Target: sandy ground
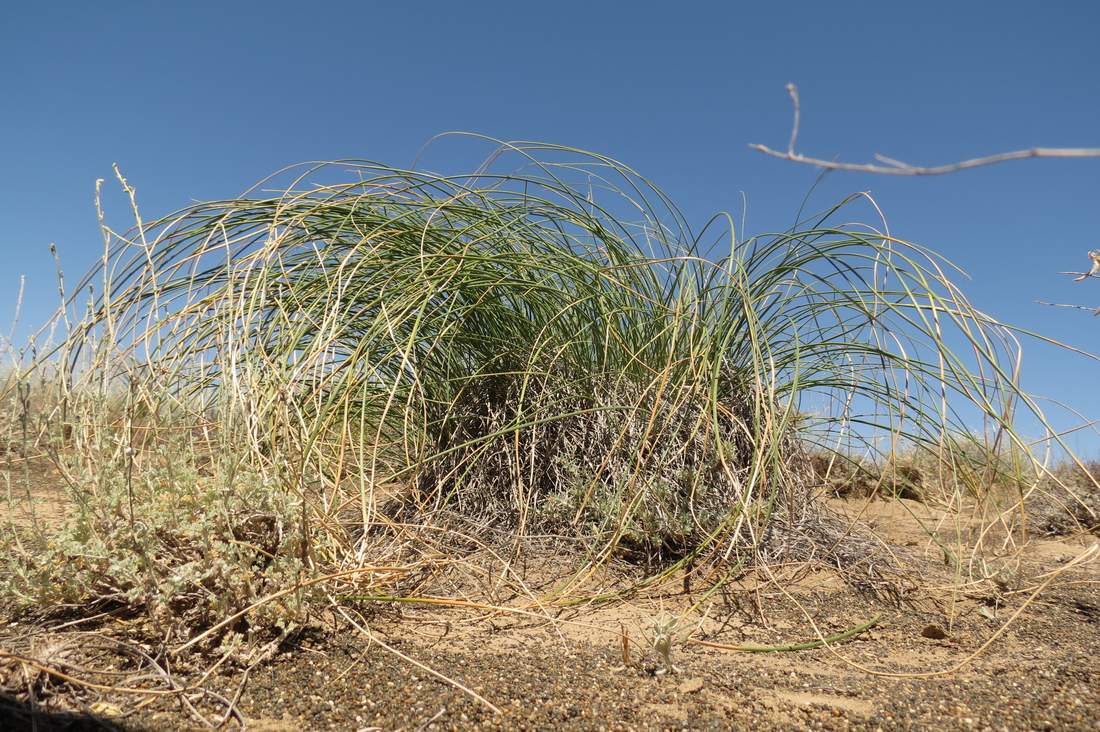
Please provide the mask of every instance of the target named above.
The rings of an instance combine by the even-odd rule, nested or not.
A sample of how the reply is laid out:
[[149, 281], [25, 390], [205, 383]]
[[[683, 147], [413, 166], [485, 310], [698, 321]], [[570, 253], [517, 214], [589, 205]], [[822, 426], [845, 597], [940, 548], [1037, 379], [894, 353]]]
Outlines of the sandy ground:
[[[1058, 574], [1038, 597], [1032, 593], [1055, 570], [1096, 543], [1094, 537], [1039, 539], [1003, 561], [997, 580], [959, 586], [945, 569], [919, 524], [938, 527], [942, 536], [975, 528], [916, 503], [832, 501], [833, 510], [862, 517], [882, 536], [929, 568], [900, 604], [855, 591], [834, 570], [776, 567], [777, 584], [759, 574], [707, 599], [678, 580], [619, 604], [519, 615], [420, 605], [378, 604], [364, 611], [370, 637], [347, 625], [309, 630], [244, 676], [239, 668], [222, 668], [205, 681], [207, 688], [232, 700], [252, 730], [606, 729], [611, 730], [716, 729], [946, 729], [979, 730], [1100, 729], [1100, 572], [1095, 563]], [[80, 688], [0, 658], [0, 730], [61, 729], [189, 730], [204, 727], [173, 698], [154, 699], [135, 711], [138, 697]], [[91, 638], [153, 639], [156, 629], [115, 618], [51, 631], [38, 619], [21, 616], [0, 620], [0, 651], [24, 653], [63, 641], [73, 648], [65, 658], [75, 676], [84, 663], [111, 664], [110, 654], [92, 651]], [[839, 633], [878, 616], [878, 623], [865, 632], [827, 647], [787, 652], [749, 653], [711, 647], [698, 642], [760, 646], [797, 643]], [[672, 646], [673, 673], [663, 673], [651, 643], [656, 620], [692, 609]], [[171, 669], [179, 684], [194, 683], [210, 665], [197, 660]], [[528, 563], [529, 582], [538, 590], [561, 557]], [[195, 702], [198, 710], [216, 723], [226, 707]], [[37, 706], [28, 705], [27, 681], [36, 684]], [[946, 673], [974, 654], [999, 631], [992, 644], [952, 673]]]

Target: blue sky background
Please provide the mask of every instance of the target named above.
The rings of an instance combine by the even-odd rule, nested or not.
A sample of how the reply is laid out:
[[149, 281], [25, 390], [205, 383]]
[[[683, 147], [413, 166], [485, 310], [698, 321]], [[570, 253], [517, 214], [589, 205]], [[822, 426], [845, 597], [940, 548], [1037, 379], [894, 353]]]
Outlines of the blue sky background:
[[[102, 246], [96, 226], [92, 187], [117, 161], [134, 186], [147, 219], [199, 199], [232, 196], [285, 163], [352, 156], [409, 165], [425, 140], [445, 130], [470, 130], [502, 138], [544, 140], [600, 151], [627, 162], [666, 189], [697, 225], [718, 209], [739, 211], [746, 196], [749, 234], [787, 227], [817, 173], [747, 150], [750, 141], [785, 148], [791, 123], [785, 83], [798, 83], [803, 101], [802, 153], [863, 162], [877, 151], [919, 165], [1036, 146], [1100, 146], [1100, 3], [838, 3], [466, 2], [292, 4], [270, 1], [259, 3], [8, 3], [0, 20], [0, 315], [13, 312], [20, 273], [28, 277], [23, 322], [27, 327], [48, 317], [58, 301], [48, 244], [56, 242], [70, 282], [93, 262]], [[1087, 249], [1100, 246], [1100, 159], [1023, 161], [934, 179], [834, 173], [814, 195], [819, 208], [857, 190], [871, 190], [898, 236], [935, 247], [969, 272], [971, 300], [997, 317], [1100, 352], [1100, 317], [1035, 304], [1036, 299], [1100, 305], [1100, 282], [1072, 283], [1058, 271], [1084, 269]], [[1025, 386], [1100, 418], [1100, 364], [1032, 344], [1025, 359]], [[434, 169], [460, 173], [482, 149], [449, 144], [433, 147], [425, 163]], [[1084, 456], [1100, 457], [1100, 438], [1092, 431], [1069, 441]], [[109, 219], [126, 224], [127, 204], [117, 194], [107, 197]]]

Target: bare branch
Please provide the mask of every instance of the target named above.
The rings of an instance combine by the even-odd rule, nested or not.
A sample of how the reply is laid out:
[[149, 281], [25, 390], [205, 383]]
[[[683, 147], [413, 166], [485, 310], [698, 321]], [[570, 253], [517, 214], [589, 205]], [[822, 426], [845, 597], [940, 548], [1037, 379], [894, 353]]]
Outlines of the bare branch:
[[[1092, 250], [1087, 252], [1092, 264], [1090, 270], [1086, 272], [1060, 272], [1059, 274], [1074, 276], [1074, 282], [1080, 282], [1086, 279], [1093, 278], [1100, 279], [1100, 250]], [[1077, 309], [1091, 312], [1095, 315], [1100, 315], [1100, 308], [1072, 304], [1045, 302], [1047, 301], [1035, 301], [1040, 304], [1055, 307]]]
[[1093, 313], [1093, 315], [1100, 315], [1100, 308], [1073, 304], [1056, 303], [1038, 300], [1034, 302], [1038, 304], [1055, 307], [1078, 309]]
[[795, 156], [795, 149], [800, 123], [800, 102], [797, 87], [794, 83], [787, 83], [786, 88], [791, 98], [793, 107], [793, 126], [788, 148], [788, 156]]
[[750, 148], [776, 158], [809, 165], [828, 170], [839, 170], [889, 175], [920, 176], [940, 175], [1009, 161], [1034, 158], [1100, 158], [1100, 148], [1054, 148], [1040, 147], [1003, 153], [960, 161], [955, 163], [929, 167], [915, 166], [878, 154], [874, 156], [881, 164], [864, 164], [839, 162], [810, 157], [797, 153], [795, 149], [800, 122], [800, 104], [797, 88], [792, 82], [786, 87], [793, 103], [793, 122], [791, 138], [786, 152], [775, 150], [762, 144], [749, 144]]
[[1091, 261], [1091, 267], [1089, 271], [1075, 278], [1075, 281], [1081, 281], [1087, 278], [1095, 277], [1100, 270], [1100, 250], [1094, 250], [1087, 253]]

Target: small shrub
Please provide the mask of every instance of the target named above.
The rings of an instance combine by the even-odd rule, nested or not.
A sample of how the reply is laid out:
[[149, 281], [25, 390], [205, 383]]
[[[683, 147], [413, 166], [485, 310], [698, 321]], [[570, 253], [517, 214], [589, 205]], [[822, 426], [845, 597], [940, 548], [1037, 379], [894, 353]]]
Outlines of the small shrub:
[[[59, 529], [43, 535], [6, 536], [4, 570], [0, 576], [4, 592], [25, 606], [123, 608], [153, 619], [166, 640], [181, 639], [243, 609], [272, 592], [295, 584], [312, 571], [302, 547], [299, 502], [256, 472], [235, 470], [224, 463], [205, 476], [188, 450], [170, 445], [158, 453], [137, 455], [135, 469], [121, 463], [78, 467], [73, 507]], [[233, 629], [239, 631], [252, 625], [285, 627], [308, 619], [307, 591], [264, 605]], [[89, 473], [91, 466], [103, 471], [100, 476]]]

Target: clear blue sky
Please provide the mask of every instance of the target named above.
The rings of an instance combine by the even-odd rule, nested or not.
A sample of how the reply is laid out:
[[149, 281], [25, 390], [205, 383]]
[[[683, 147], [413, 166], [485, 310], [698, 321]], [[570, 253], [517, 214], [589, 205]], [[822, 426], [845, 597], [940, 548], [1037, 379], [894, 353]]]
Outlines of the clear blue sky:
[[[697, 224], [715, 210], [740, 210], [742, 192], [747, 197], [749, 234], [787, 226], [816, 173], [748, 150], [749, 141], [785, 147], [791, 119], [784, 84], [797, 82], [803, 98], [802, 152], [865, 161], [876, 151], [920, 165], [1032, 146], [1100, 146], [1100, 5], [1093, 3], [837, 3], [386, 2], [286, 3], [270, 0], [259, 3], [10, 3], [0, 24], [0, 257], [0, 314], [12, 312], [20, 273], [29, 279], [23, 322], [42, 321], [57, 303], [49, 243], [56, 242], [70, 282], [94, 261], [100, 246], [93, 206], [93, 184], [117, 161], [135, 187], [147, 218], [196, 200], [233, 195], [279, 166], [303, 160], [358, 157], [408, 165], [426, 139], [444, 130], [471, 130], [503, 138], [544, 140], [597, 150], [629, 163], [667, 190]], [[870, 190], [884, 208], [894, 234], [935, 247], [964, 267], [974, 279], [967, 289], [976, 304], [1001, 318], [1100, 352], [1100, 317], [1036, 305], [1035, 299], [1100, 304], [1100, 283], [1073, 284], [1056, 272], [1084, 268], [1086, 249], [1100, 246], [1100, 160], [1024, 161], [940, 178], [898, 179], [856, 174], [833, 174], [814, 199], [821, 207], [851, 191]], [[1100, 418], [1099, 365], [1033, 345], [1025, 362], [1025, 385]], [[460, 172], [470, 151], [453, 144], [432, 149], [430, 167]], [[1071, 441], [1085, 456], [1100, 456], [1100, 439], [1093, 432]], [[126, 222], [124, 202], [109, 197], [111, 219]]]

